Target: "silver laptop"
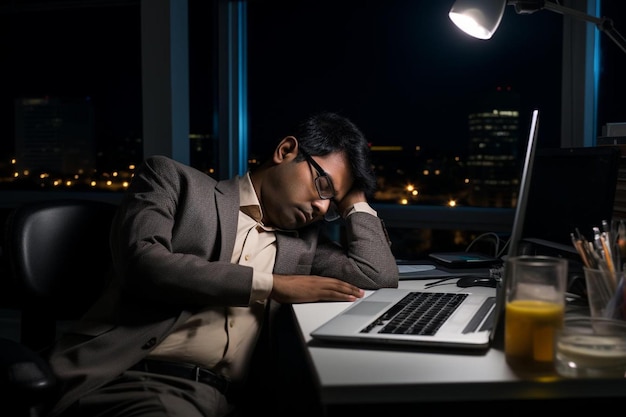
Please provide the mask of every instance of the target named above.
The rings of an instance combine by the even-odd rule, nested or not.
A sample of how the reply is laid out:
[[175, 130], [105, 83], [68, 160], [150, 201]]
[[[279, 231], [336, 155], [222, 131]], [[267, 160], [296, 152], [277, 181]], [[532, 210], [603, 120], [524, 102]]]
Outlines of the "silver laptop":
[[[449, 292], [439, 291], [435, 288], [420, 290], [383, 288], [376, 291], [355, 303], [313, 331], [310, 335], [317, 340], [410, 345], [484, 349], [490, 346], [494, 334], [503, 312], [504, 285], [501, 281], [499, 287], [491, 292], [484, 288], [480, 292], [469, 289]], [[538, 132], [538, 110], [534, 110], [532, 114], [526, 153], [522, 173], [519, 193], [509, 245], [507, 249], [507, 257], [517, 255], [523, 226]], [[502, 273], [503, 280], [507, 273]]]

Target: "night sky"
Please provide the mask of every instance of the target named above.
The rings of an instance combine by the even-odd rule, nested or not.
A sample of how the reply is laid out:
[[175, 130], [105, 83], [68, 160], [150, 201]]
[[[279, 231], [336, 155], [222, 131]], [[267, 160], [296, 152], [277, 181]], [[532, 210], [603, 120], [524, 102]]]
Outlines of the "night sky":
[[523, 118], [536, 106], [542, 110], [542, 136], [558, 145], [560, 124], [561, 33], [562, 16], [547, 11], [525, 16], [516, 15], [512, 7], [508, 6], [500, 28], [490, 41], [474, 39], [461, 33], [446, 16], [453, 1], [394, 0], [390, 1], [346, 1], [252, 2], [249, 6], [249, 96], [252, 143], [263, 142], [262, 138], [282, 134], [280, 128], [288, 121], [301, 117], [302, 113], [324, 110], [340, 111], [354, 120], [375, 144], [416, 144], [452, 149], [467, 146], [467, 115], [474, 110], [479, 99], [499, 86], [509, 86], [520, 95]]

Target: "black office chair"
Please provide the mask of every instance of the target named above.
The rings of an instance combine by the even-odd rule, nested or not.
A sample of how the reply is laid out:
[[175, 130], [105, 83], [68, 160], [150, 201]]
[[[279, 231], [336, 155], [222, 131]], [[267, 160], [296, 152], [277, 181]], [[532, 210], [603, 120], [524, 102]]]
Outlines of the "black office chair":
[[11, 412], [13, 417], [38, 417], [46, 405], [57, 392], [58, 382], [45, 358], [41, 355], [24, 345], [13, 339], [5, 338], [0, 338], [0, 400], [3, 409]]
[[95, 300], [107, 285], [108, 273], [111, 266], [111, 256], [109, 246], [109, 231], [116, 208], [116, 204], [87, 200], [68, 199], [28, 203], [14, 209], [7, 218], [5, 226], [4, 253], [8, 260], [10, 273], [10, 282], [4, 284], [15, 294], [15, 303], [20, 313], [20, 341], [0, 339], [0, 395], [23, 410], [23, 415], [33, 416], [56, 388], [56, 383], [45, 359], [46, 351], [53, 343], [64, 326], [79, 318]]

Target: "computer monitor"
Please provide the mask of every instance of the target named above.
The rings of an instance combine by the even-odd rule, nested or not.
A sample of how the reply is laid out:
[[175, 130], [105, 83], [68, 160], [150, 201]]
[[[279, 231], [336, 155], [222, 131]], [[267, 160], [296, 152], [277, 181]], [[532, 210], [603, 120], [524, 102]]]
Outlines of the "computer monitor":
[[572, 244], [571, 234], [577, 230], [589, 240], [593, 242], [593, 227], [602, 227], [602, 221], [612, 221], [620, 155], [619, 147], [610, 146], [575, 148], [537, 149], [523, 231], [523, 240], [533, 244], [533, 253], [552, 255], [558, 255], [562, 252], [578, 255]]

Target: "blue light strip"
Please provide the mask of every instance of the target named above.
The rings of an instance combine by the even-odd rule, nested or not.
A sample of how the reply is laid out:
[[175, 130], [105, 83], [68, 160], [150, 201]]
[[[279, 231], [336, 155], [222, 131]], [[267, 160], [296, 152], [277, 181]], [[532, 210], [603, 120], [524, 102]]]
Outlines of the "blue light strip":
[[[598, 129], [598, 110], [599, 92], [600, 76], [601, 60], [600, 31], [596, 28], [594, 39], [593, 55], [592, 59], [593, 65], [593, 88], [592, 107], [591, 112], [592, 118], [591, 122], [593, 135], [592, 136], [592, 146], [596, 146], [596, 140]], [[601, 7], [600, 5], [601, 1], [597, 1], [595, 4], [595, 11], [594, 16], [601, 16]]]
[[238, 108], [236, 114], [238, 118], [239, 145], [238, 148], [239, 152], [238, 159], [239, 175], [243, 175], [248, 170], [248, 142], [249, 138], [248, 119], [248, 108], [247, 93], [248, 89], [247, 82], [247, 2], [237, 2], [238, 6], [238, 38], [239, 46], [237, 49], [239, 55], [237, 61], [238, 65], [237, 72], [238, 82], [239, 86], [238, 91]]

